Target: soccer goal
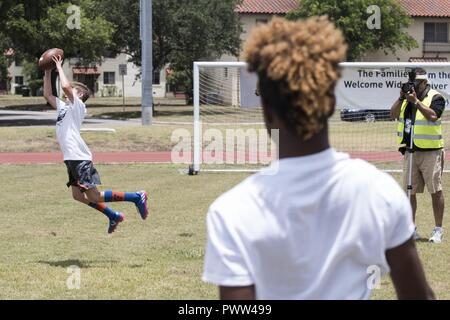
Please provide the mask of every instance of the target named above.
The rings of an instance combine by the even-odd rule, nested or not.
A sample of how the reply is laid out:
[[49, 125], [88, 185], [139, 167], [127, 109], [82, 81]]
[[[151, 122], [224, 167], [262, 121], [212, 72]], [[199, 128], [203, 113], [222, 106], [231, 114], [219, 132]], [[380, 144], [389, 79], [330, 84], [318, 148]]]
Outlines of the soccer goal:
[[[258, 171], [276, 158], [276, 133], [270, 138], [264, 126], [262, 110], [257, 90], [257, 77], [246, 71], [247, 65], [243, 62], [194, 62], [194, 117], [193, 164], [189, 167], [190, 174], [196, 174], [201, 171], [219, 172], [224, 171], [247, 172]], [[408, 81], [409, 71], [416, 67], [421, 67], [427, 70], [432, 88], [439, 91], [447, 99], [450, 95], [450, 63], [341, 63], [342, 77], [336, 88], [337, 103], [336, 110], [329, 123], [331, 145], [337, 150], [349, 153], [352, 157], [367, 160], [383, 170], [393, 172], [402, 172], [402, 156], [398, 151], [396, 128], [398, 123], [390, 119], [389, 110], [398, 97], [402, 84]], [[445, 143], [450, 143], [449, 136], [445, 125], [443, 125]], [[448, 118], [444, 111], [443, 122], [446, 123]]]

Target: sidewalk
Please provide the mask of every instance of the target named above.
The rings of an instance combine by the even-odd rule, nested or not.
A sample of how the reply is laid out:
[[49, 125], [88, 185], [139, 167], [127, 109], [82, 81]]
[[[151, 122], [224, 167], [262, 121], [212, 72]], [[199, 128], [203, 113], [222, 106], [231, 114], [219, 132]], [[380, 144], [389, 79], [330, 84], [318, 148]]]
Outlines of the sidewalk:
[[[0, 109], [0, 127], [17, 126], [55, 126], [57, 115], [55, 110], [43, 111], [31, 111], [9, 110]], [[86, 117], [83, 123], [83, 127], [89, 128], [94, 126], [98, 127], [111, 126], [137, 126], [141, 125], [141, 119], [118, 120], [106, 119], [92, 118]]]

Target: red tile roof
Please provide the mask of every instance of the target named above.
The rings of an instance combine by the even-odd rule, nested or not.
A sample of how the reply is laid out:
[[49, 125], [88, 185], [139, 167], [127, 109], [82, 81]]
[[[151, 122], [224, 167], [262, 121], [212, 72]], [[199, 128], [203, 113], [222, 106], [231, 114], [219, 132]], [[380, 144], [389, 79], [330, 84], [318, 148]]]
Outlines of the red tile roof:
[[448, 62], [448, 59], [444, 57], [411, 57], [409, 60], [409, 62], [421, 62], [419, 63], [426, 62]]
[[[397, 0], [411, 17], [450, 17], [450, 0]], [[237, 12], [242, 13], [253, 13], [276, 14], [284, 14], [299, 7], [300, 0], [243, 0], [242, 4], [237, 7]]]
[[402, 6], [409, 14], [410, 16], [415, 17], [450, 17], [450, 0], [397, 0]]
[[4, 56], [10, 57], [14, 55], [15, 51], [11, 48], [7, 49], [5, 49], [3, 55], [4, 53]]
[[299, 8], [299, 0], [244, 0], [241, 5], [237, 6], [237, 12], [241, 13], [251, 13], [274, 14], [285, 14], [290, 11]]

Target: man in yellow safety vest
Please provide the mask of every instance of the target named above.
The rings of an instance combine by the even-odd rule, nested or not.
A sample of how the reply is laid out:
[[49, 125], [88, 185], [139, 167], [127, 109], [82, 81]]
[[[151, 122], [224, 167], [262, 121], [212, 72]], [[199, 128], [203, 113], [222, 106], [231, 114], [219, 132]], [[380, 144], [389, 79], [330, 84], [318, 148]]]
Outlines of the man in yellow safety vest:
[[[423, 193], [425, 184], [431, 196], [435, 222], [435, 227], [428, 241], [438, 243], [442, 242], [443, 230], [442, 226], [444, 207], [444, 199], [442, 191], [442, 173], [444, 161], [444, 142], [442, 132], [441, 119], [446, 103], [444, 97], [430, 87], [426, 71], [420, 67], [410, 72], [410, 82], [402, 87], [400, 97], [391, 108], [391, 117], [398, 120], [398, 143], [407, 147], [399, 148], [404, 155], [404, 185], [406, 189], [409, 170], [409, 158], [414, 151], [411, 168], [412, 186], [410, 200], [413, 211], [414, 222], [417, 208], [416, 193]], [[420, 239], [416, 227], [415, 238]], [[406, 148], [411, 148], [410, 152], [405, 152]], [[413, 143], [410, 147], [411, 135]]]

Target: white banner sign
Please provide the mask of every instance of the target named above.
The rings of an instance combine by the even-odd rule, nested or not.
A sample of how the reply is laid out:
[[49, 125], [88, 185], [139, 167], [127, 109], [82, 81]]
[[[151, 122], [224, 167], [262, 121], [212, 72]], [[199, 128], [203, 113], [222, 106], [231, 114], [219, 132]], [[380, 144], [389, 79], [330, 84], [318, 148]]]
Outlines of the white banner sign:
[[[342, 63], [342, 77], [338, 83], [336, 89], [337, 109], [376, 109], [385, 110], [390, 109], [392, 105], [399, 96], [402, 84], [408, 82], [408, 74], [411, 69], [419, 67], [423, 68], [427, 71], [430, 85], [434, 89], [438, 91], [448, 100], [450, 99], [450, 63]], [[256, 74], [251, 74], [243, 69], [241, 73], [240, 81], [241, 85], [241, 107], [246, 108], [250, 108], [260, 106], [259, 98], [255, 93], [257, 78]]]
[[[408, 74], [411, 68], [420, 66], [416, 64], [402, 64], [402, 66], [389, 66], [389, 64], [370, 65], [346, 63], [341, 65], [343, 66], [342, 78], [338, 83], [336, 89], [337, 109], [390, 109], [394, 102], [400, 95], [400, 91], [403, 83], [408, 82]], [[440, 92], [446, 99], [450, 99], [450, 63], [446, 65], [441, 64], [437, 66], [434, 64], [421, 64], [420, 67], [424, 68], [427, 72], [430, 84], [432, 88]]]

